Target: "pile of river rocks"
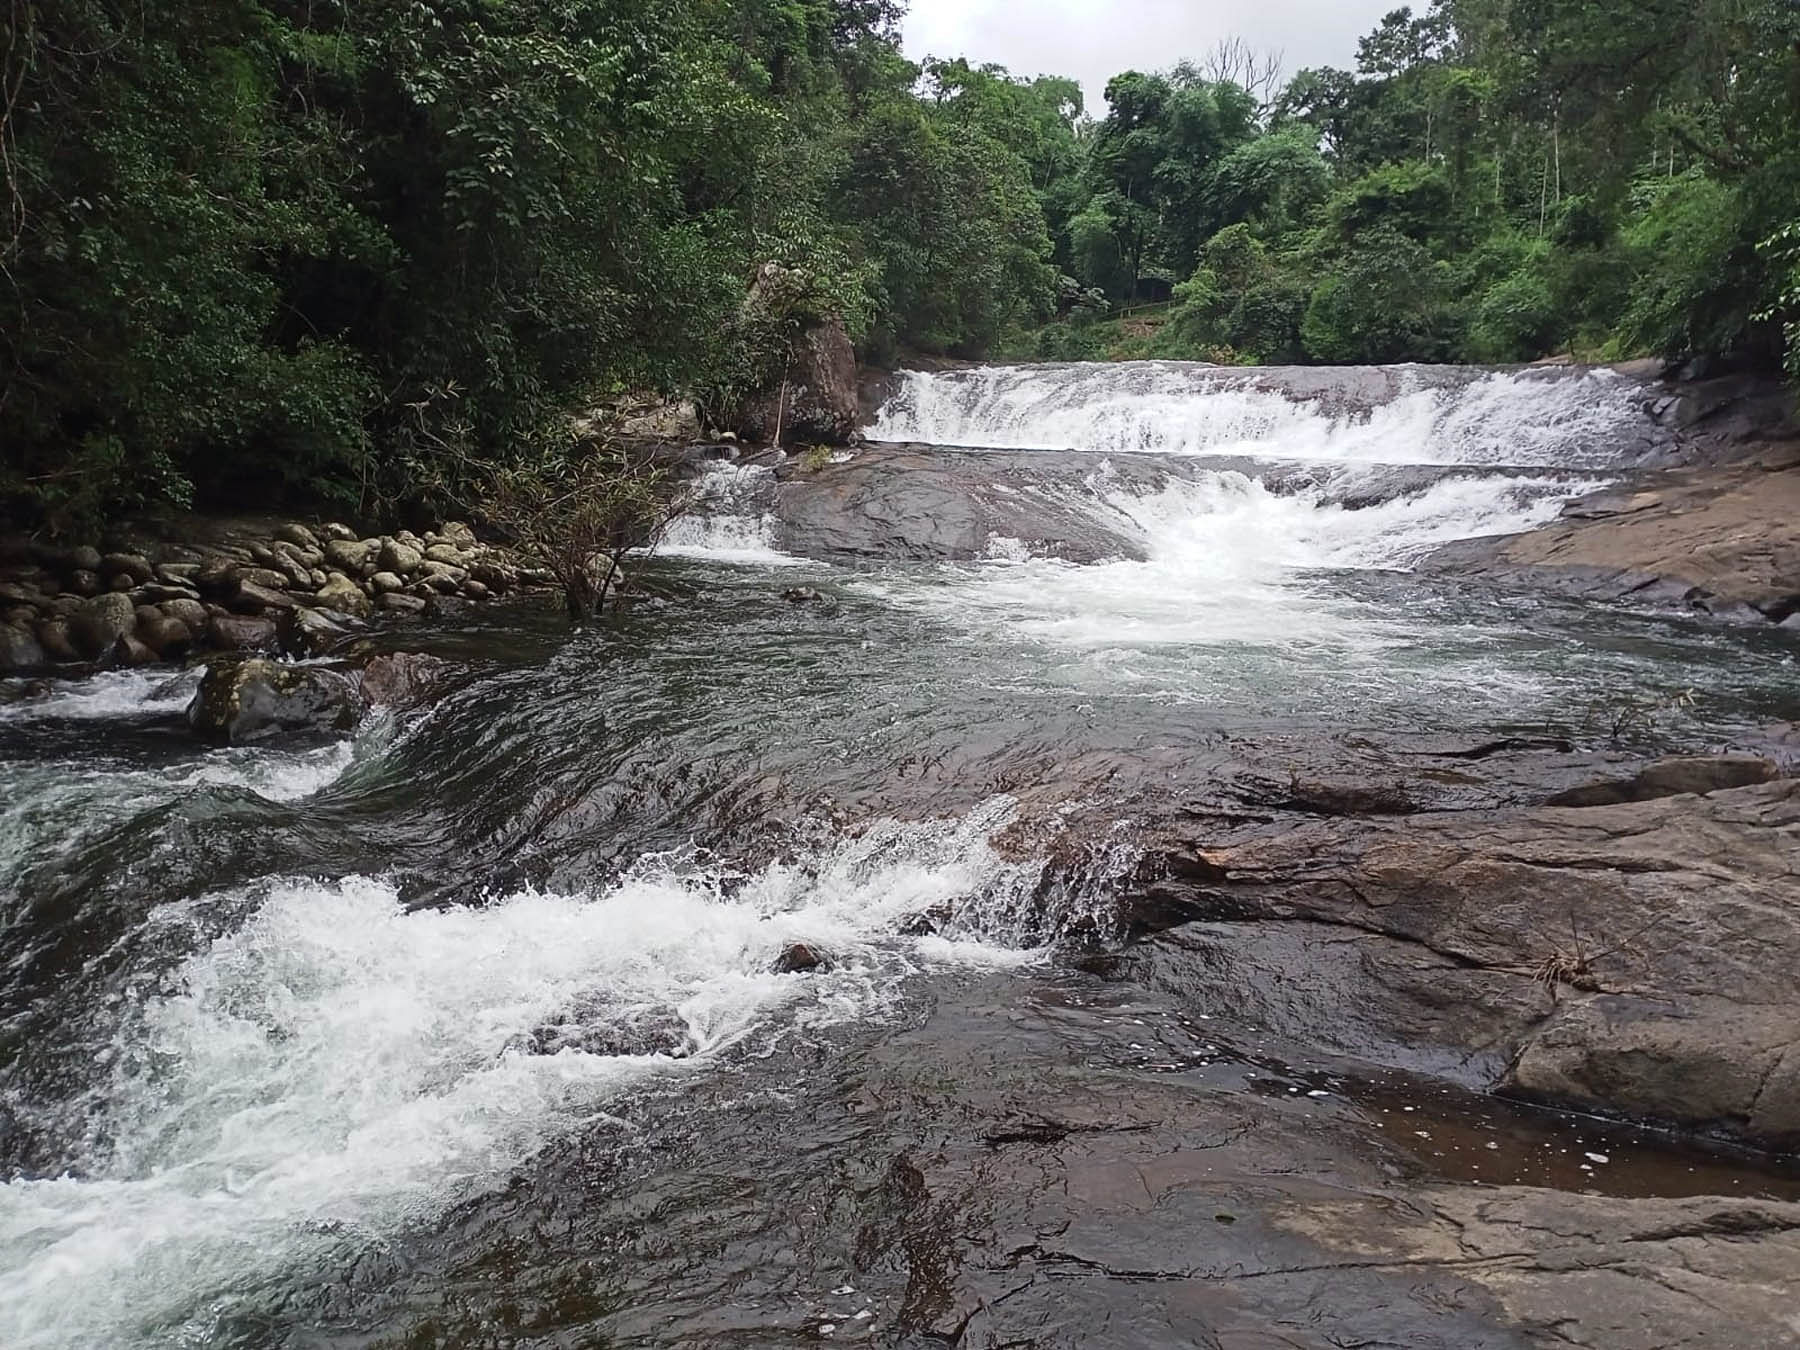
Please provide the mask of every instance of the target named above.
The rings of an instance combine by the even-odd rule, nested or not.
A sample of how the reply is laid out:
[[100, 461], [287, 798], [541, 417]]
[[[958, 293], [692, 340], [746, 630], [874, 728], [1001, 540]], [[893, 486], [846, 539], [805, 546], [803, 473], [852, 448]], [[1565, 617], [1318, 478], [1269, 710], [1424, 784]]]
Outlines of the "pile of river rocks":
[[458, 600], [478, 601], [547, 580], [503, 551], [479, 543], [469, 525], [454, 522], [421, 536], [408, 531], [365, 539], [344, 524], [305, 525], [291, 522], [275, 525], [266, 538], [235, 537], [203, 545], [176, 543], [103, 553], [99, 548], [33, 546], [0, 574], [0, 671], [32, 669], [60, 662], [136, 665], [182, 658], [196, 652], [324, 651], [345, 635], [345, 619], [426, 615]]

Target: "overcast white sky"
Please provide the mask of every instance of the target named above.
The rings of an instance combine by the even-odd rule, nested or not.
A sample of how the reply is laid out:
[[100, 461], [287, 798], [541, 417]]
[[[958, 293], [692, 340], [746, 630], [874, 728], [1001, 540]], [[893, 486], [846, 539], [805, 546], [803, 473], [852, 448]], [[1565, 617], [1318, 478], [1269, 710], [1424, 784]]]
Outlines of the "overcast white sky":
[[1104, 116], [1102, 93], [1106, 81], [1121, 71], [1163, 69], [1183, 59], [1200, 60], [1221, 38], [1240, 36], [1257, 48], [1283, 50], [1288, 75], [1309, 65], [1353, 66], [1357, 38], [1371, 30], [1382, 15], [1405, 0], [912, 0], [905, 28], [905, 48], [910, 58], [965, 56], [975, 63], [996, 62], [1023, 76], [1050, 74], [1072, 76], [1083, 82], [1090, 114]]

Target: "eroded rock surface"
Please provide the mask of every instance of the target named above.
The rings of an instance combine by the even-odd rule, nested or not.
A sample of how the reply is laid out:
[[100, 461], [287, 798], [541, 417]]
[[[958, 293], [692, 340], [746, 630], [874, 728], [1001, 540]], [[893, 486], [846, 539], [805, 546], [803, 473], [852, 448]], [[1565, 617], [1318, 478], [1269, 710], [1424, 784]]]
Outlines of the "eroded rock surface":
[[1750, 464], [1670, 471], [1572, 502], [1561, 519], [1531, 532], [1501, 539], [1465, 540], [1439, 551], [1430, 566], [1511, 586], [1551, 590], [1592, 599], [1621, 600], [1694, 609], [1730, 618], [1781, 623], [1800, 611], [1800, 446], [1790, 443], [1770, 449]]
[[1605, 805], [1249, 824], [1203, 820], [1173, 829], [1138, 902], [1156, 924], [1188, 919], [1132, 956], [1151, 983], [1207, 1000], [1232, 997], [1268, 1024], [1328, 1046], [1571, 1105], [1727, 1130], [1779, 1146], [1800, 1143], [1800, 990], [1793, 981], [1800, 945], [1800, 783], [1784, 780], [1713, 792]]

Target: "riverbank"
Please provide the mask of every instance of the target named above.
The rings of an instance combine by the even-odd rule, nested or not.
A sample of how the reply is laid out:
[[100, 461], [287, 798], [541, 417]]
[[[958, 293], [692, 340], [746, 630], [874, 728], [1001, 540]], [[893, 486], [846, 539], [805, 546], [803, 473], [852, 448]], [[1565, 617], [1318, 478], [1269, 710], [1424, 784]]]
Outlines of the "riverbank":
[[52, 546], [14, 539], [0, 549], [0, 673], [32, 672], [67, 663], [126, 668], [214, 653], [324, 654], [352, 638], [356, 629], [377, 618], [399, 621], [449, 614], [460, 604], [479, 602], [548, 581], [503, 550], [479, 542], [467, 524], [449, 523], [420, 535], [407, 531], [365, 537], [341, 523], [308, 524], [282, 518], [183, 516], [122, 529], [107, 545]]

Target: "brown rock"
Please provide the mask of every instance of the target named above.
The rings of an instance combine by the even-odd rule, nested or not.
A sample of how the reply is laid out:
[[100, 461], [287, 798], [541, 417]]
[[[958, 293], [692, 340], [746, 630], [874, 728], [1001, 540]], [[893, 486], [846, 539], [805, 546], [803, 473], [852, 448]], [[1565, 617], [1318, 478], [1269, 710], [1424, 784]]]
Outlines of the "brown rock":
[[344, 731], [353, 726], [360, 711], [354, 684], [342, 674], [314, 666], [293, 666], [254, 657], [211, 664], [188, 710], [189, 723], [203, 738], [231, 744], [250, 743], [289, 733]]
[[1651, 800], [1667, 796], [1707, 793], [1768, 782], [1777, 778], [1777, 768], [1770, 760], [1750, 755], [1717, 755], [1666, 759], [1650, 765], [1629, 779], [1574, 789], [1550, 798], [1547, 805], [1580, 808]]
[[260, 652], [277, 650], [277, 624], [269, 617], [216, 614], [211, 617], [208, 632], [208, 641], [212, 647], [225, 652]]
[[209, 616], [205, 606], [195, 599], [174, 599], [163, 602], [159, 607], [162, 613], [185, 624], [193, 634], [206, 633], [209, 623]]
[[[1404, 818], [1285, 820], [1230, 829], [1218, 844], [1177, 831], [1155, 878], [1135, 890], [1135, 913], [1150, 923], [1197, 920], [1131, 956], [1163, 988], [1232, 987], [1252, 1020], [1375, 1060], [1451, 1074], [1483, 1087], [1502, 1086], [1562, 1104], [1720, 1128], [1778, 1146], [1800, 1143], [1800, 1057], [1786, 1054], [1800, 1017], [1800, 871], [1794, 867], [1794, 831], [1800, 827], [1800, 782], [1785, 781], [1577, 809], [1481, 810]], [[1667, 781], [1692, 785], [1687, 769]]]
[[278, 613], [296, 607], [299, 602], [292, 596], [283, 591], [271, 588], [251, 580], [241, 579], [231, 605], [240, 612], [250, 614]]
[[167, 659], [185, 654], [193, 645], [193, 634], [187, 625], [180, 620], [152, 610], [149, 618], [140, 618], [136, 633], [137, 640], [160, 658]]
[[371, 603], [369, 598], [356, 582], [341, 573], [331, 573], [325, 586], [321, 587], [314, 597], [315, 605], [319, 608], [366, 618], [371, 611]]
[[859, 411], [855, 351], [842, 321], [833, 319], [814, 326], [797, 340], [784, 377], [773, 387], [748, 400], [733, 419], [738, 433], [746, 440], [764, 444], [846, 444], [856, 434]]
[[374, 541], [361, 541], [334, 537], [324, 545], [323, 551], [326, 563], [333, 568], [349, 573], [357, 572], [368, 561], [372, 551], [370, 544]]
[[395, 708], [415, 707], [431, 701], [441, 688], [453, 668], [446, 662], [427, 655], [412, 653], [392, 653], [373, 658], [360, 673], [362, 697], [372, 706]]
[[112, 553], [103, 556], [98, 571], [106, 575], [126, 575], [132, 585], [145, 583], [153, 579], [154, 569], [149, 560], [140, 555], [124, 553]]
[[115, 592], [97, 596], [85, 602], [75, 618], [71, 633], [77, 647], [87, 657], [98, 658], [110, 652], [119, 641], [133, 631], [137, 622], [136, 610], [128, 595]]
[[390, 592], [382, 595], [377, 602], [380, 608], [386, 611], [406, 615], [423, 615], [427, 609], [427, 601], [417, 596], [396, 592]]
[[35, 634], [9, 624], [0, 624], [0, 672], [10, 673], [34, 669], [48, 663], [49, 657]]
[[72, 662], [81, 659], [71, 636], [69, 621], [63, 617], [57, 616], [43, 619], [35, 627], [36, 637], [49, 659], [58, 662]]

